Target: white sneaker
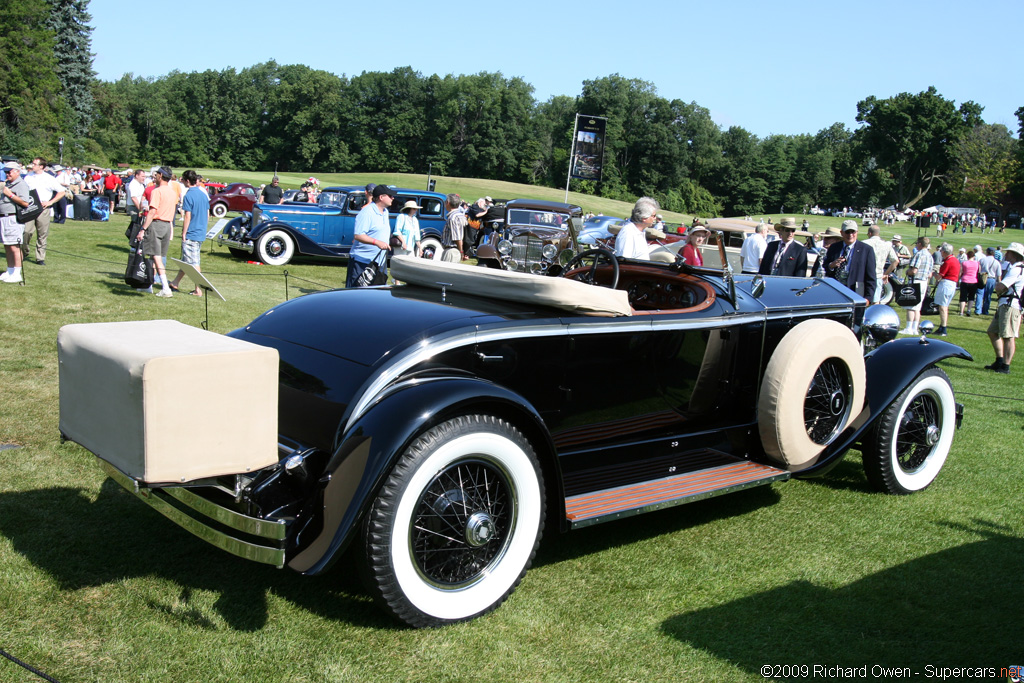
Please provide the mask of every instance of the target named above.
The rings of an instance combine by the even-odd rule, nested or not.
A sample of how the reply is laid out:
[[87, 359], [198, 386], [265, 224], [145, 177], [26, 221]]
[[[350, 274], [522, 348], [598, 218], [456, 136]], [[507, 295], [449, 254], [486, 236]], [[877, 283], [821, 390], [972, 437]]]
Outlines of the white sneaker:
[[23, 282], [23, 278], [19, 272], [18, 274], [5, 277], [0, 276], [0, 280], [1, 280], [5, 283], [14, 284]]
[[174, 295], [170, 289], [162, 289], [154, 294], [158, 297], [170, 298]]
[[0, 281], [7, 281], [10, 275], [9, 273], [5, 271], [4, 273], [0, 274]]
[[901, 330], [899, 330], [898, 334], [901, 335], [913, 335], [916, 333], [913, 331], [908, 327]]

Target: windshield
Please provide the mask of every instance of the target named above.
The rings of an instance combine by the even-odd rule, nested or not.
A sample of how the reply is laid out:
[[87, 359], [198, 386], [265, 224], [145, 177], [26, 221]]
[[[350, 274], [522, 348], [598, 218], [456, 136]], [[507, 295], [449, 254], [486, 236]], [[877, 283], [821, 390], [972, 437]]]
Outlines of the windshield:
[[510, 225], [527, 225], [550, 228], [560, 228], [565, 226], [567, 216], [560, 213], [535, 210], [519, 209], [511, 209], [508, 213], [507, 223]]
[[340, 192], [335, 192], [325, 191], [320, 194], [318, 198], [318, 205], [344, 206], [344, 202], [345, 194]]

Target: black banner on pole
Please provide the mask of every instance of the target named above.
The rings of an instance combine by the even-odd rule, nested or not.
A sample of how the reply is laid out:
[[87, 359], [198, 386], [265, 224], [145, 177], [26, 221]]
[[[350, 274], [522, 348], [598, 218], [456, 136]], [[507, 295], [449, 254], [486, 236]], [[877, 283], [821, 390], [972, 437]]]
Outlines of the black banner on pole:
[[605, 136], [606, 118], [600, 117], [577, 115], [577, 131], [574, 143], [571, 170], [571, 177], [581, 179], [601, 181], [602, 176], [604, 140]]

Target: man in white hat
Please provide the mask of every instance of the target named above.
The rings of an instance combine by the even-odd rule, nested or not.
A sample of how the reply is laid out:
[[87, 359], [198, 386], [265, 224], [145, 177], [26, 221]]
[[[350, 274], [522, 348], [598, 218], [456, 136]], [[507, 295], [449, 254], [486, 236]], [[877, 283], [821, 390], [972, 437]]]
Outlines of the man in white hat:
[[1009, 374], [1011, 362], [1015, 352], [1015, 340], [1019, 334], [1021, 315], [1021, 297], [1024, 286], [1024, 246], [1014, 241], [1004, 251], [1004, 260], [1010, 262], [1002, 280], [995, 285], [995, 292], [999, 298], [997, 311], [991, 322], [987, 332], [996, 355], [996, 361], [985, 368], [1004, 374]]
[[762, 274], [803, 277], [807, 277], [807, 259], [806, 248], [794, 239], [797, 227], [795, 218], [787, 217], [781, 219], [775, 228], [781, 238], [768, 244], [761, 259], [758, 272]]
[[898, 270], [908, 266], [912, 255], [910, 250], [902, 241], [900, 234], [895, 234], [892, 238], [891, 243], [893, 248], [896, 252], [899, 259], [899, 263]]
[[826, 276], [837, 279], [849, 289], [869, 300], [874, 296], [876, 281], [874, 251], [865, 243], [857, 241], [858, 226], [855, 220], [844, 220], [841, 226], [842, 241], [829, 247], [824, 257]]
[[7, 269], [0, 277], [1, 282], [15, 284], [23, 282], [22, 271], [22, 256], [21, 245], [24, 233], [23, 226], [16, 221], [16, 212], [18, 208], [28, 208], [30, 201], [30, 191], [26, 182], [21, 178], [22, 168], [17, 162], [9, 162], [4, 165], [0, 179], [3, 183], [0, 201], [0, 240], [4, 246]]

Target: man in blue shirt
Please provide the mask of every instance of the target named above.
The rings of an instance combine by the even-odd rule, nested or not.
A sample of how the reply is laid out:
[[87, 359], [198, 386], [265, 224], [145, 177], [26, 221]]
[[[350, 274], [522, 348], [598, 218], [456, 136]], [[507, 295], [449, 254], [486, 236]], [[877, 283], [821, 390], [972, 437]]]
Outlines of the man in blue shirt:
[[353, 243], [350, 252], [346, 288], [356, 287], [360, 276], [367, 266], [385, 250], [390, 250], [389, 241], [390, 233], [389, 208], [396, 197], [395, 191], [386, 185], [378, 185], [373, 189], [372, 202], [367, 203], [360, 211], [355, 222]]
[[[198, 186], [198, 176], [194, 170], [187, 170], [181, 176], [187, 189], [182, 201], [182, 208], [184, 212], [184, 218], [182, 234], [182, 261], [193, 266], [199, 272], [201, 247], [206, 238], [210, 207], [209, 198], [206, 192]], [[178, 291], [178, 286], [185, 273], [180, 270], [170, 285], [171, 290]], [[189, 293], [195, 296], [202, 296], [202, 291], [197, 284], [193, 292]]]

